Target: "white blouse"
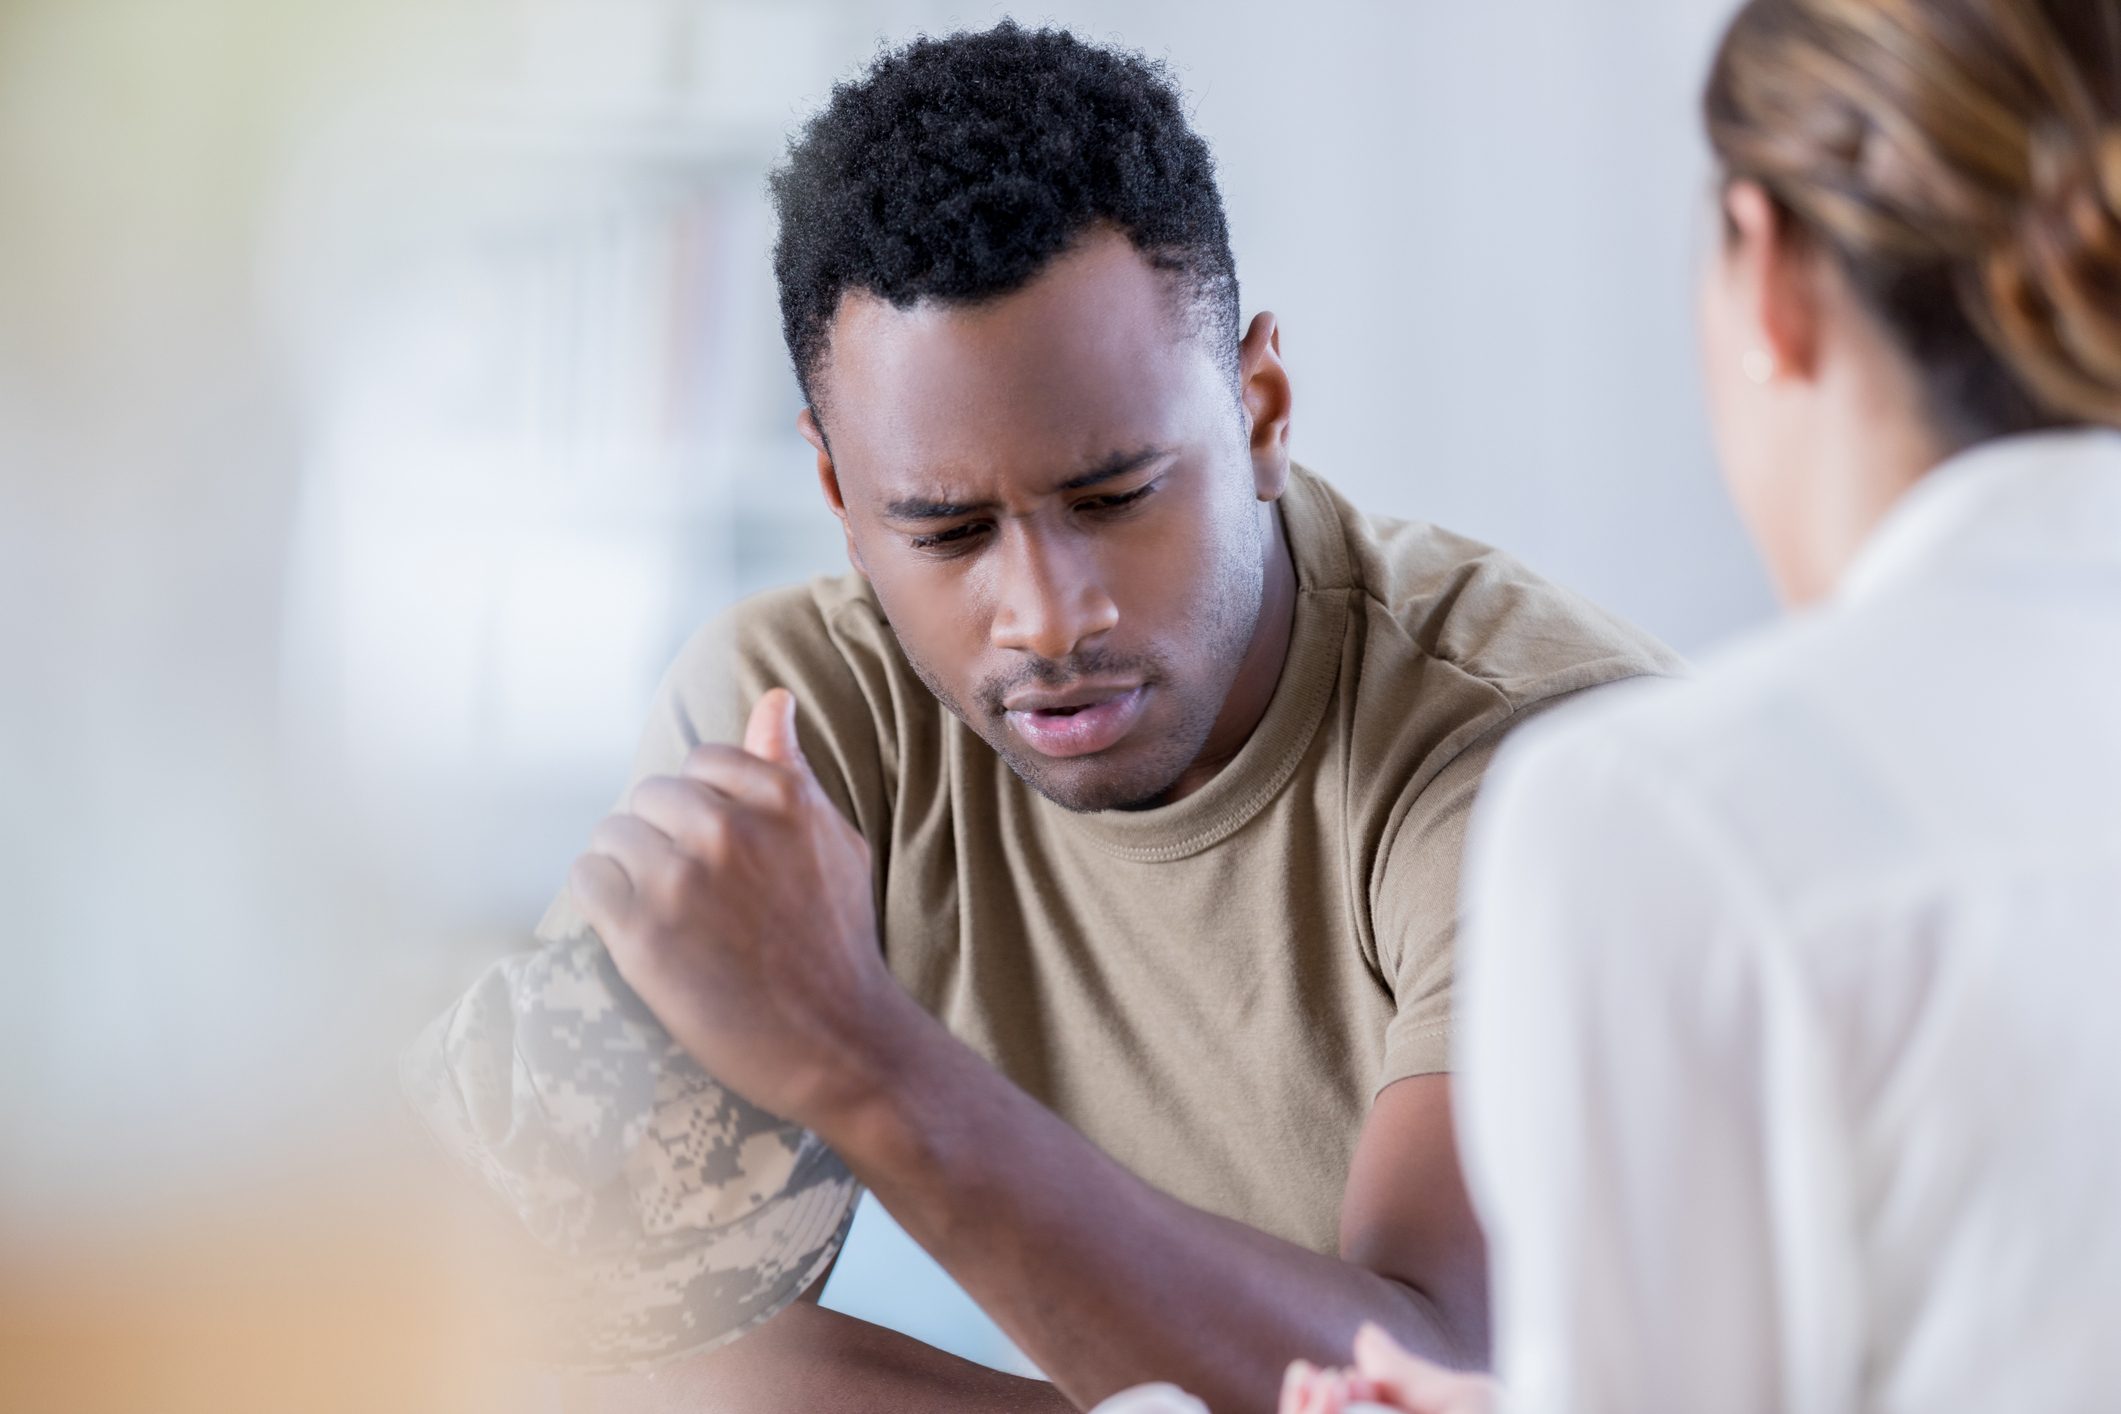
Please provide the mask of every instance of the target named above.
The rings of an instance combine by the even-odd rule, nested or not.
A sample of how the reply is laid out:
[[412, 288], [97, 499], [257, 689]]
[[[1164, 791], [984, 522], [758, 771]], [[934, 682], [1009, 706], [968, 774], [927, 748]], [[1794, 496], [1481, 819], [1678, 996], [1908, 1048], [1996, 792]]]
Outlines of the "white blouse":
[[2002, 439], [1956, 457], [1923, 478], [1878, 529], [1830, 603], [1729, 650], [1690, 682], [1620, 686], [1526, 729], [1489, 775], [1469, 845], [1457, 1046], [1460, 1140], [1492, 1247], [1500, 1372], [1513, 1411], [1640, 1414], [1758, 1411], [2080, 1411], [2121, 1409], [2121, 434], [2079, 431]]

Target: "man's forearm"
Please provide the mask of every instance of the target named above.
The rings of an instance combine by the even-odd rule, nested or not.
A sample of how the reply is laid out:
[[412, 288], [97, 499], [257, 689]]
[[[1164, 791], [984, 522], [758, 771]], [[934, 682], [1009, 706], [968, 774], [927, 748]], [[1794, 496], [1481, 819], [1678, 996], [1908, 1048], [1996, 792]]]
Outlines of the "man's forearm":
[[567, 1379], [561, 1384], [564, 1414], [863, 1414], [1065, 1414], [1073, 1407], [1052, 1385], [999, 1372], [946, 1353], [888, 1329], [801, 1301], [732, 1343], [648, 1375]]
[[1444, 1310], [1415, 1288], [1187, 1206], [1134, 1177], [922, 1015], [894, 1039], [892, 1069], [867, 1103], [827, 1120], [821, 1131], [910, 1233], [939, 1260], [1069, 1396], [1084, 1406], [1136, 1382], [1170, 1379], [1203, 1396], [1219, 1414], [1272, 1407], [1282, 1370], [1292, 1357], [1340, 1362], [1362, 1320], [1375, 1320], [1412, 1347], [1458, 1365], [1484, 1359], [1477, 1318]]

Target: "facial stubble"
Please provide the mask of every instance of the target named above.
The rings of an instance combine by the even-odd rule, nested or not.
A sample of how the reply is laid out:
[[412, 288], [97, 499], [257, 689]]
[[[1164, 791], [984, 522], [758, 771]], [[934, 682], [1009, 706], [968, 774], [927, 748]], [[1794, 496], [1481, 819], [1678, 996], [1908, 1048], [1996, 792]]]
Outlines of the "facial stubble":
[[[1150, 808], [1160, 804], [1207, 743], [1257, 631], [1264, 598], [1265, 552], [1274, 542], [1264, 517], [1275, 512], [1249, 496], [1219, 524], [1217, 565], [1193, 611], [1180, 621], [1177, 638], [1206, 644], [1199, 659], [1207, 673], [1195, 686], [1176, 680], [1167, 657], [1153, 648], [1135, 653], [1108, 652], [1095, 648], [1062, 659], [1026, 658], [1016, 670], [981, 683], [975, 691], [980, 710], [971, 713], [902, 639], [900, 645], [916, 675], [942, 704], [984, 740], [1025, 783], [1061, 807], [1079, 813]], [[1077, 680], [1135, 676], [1153, 693], [1176, 693], [1182, 709], [1177, 723], [1125, 768], [1102, 752], [1072, 759], [1088, 769], [1071, 770], [1023, 746], [1008, 725], [1003, 704], [1010, 693], [1026, 685], [1060, 687]]]

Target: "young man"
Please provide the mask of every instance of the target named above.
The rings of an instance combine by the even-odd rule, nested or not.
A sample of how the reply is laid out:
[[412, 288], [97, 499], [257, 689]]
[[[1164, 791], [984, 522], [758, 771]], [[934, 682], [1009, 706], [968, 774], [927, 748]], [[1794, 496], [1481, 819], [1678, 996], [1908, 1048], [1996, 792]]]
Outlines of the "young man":
[[[1240, 330], [1235, 273], [1209, 156], [1163, 72], [1135, 57], [1012, 25], [910, 45], [837, 91], [776, 176], [781, 302], [825, 499], [844, 526], [853, 574], [750, 599], [689, 645], [665, 682], [624, 807], [600, 825], [544, 930], [548, 952], [515, 962], [437, 1031], [459, 1081], [428, 1091], [455, 1139], [557, 1247], [593, 1257], [610, 1300], [666, 1312], [593, 1350], [614, 1365], [723, 1341], [657, 1373], [584, 1385], [591, 1408], [1059, 1408], [1153, 1378], [1186, 1384], [1224, 1411], [1269, 1407], [1291, 1356], [1333, 1357], [1367, 1318], [1453, 1364], [1486, 1362], [1484, 1255], [1455, 1161], [1446, 1080], [1456, 882], [1464, 817], [1496, 742], [1528, 714], [1594, 685], [1675, 666], [1658, 644], [1493, 551], [1428, 526], [1369, 519], [1288, 460], [1291, 395], [1271, 314]], [[852, 1190], [842, 1160], [1059, 1386], [1009, 1379], [788, 1296], [822, 1282]]]

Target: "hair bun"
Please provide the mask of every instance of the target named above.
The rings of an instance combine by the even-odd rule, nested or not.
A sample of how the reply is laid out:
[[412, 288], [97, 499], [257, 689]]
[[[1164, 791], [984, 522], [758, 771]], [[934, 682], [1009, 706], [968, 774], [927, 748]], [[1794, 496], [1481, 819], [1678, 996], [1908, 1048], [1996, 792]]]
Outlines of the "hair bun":
[[2058, 411], [2099, 422], [2121, 423], [2121, 127], [2106, 125], [2093, 135], [2051, 129], [2034, 133], [2029, 166], [2030, 183], [2014, 232], [1985, 260], [1982, 279], [2001, 350], [2031, 389]]
[[2004, 434], [2085, 422], [2121, 425], [2121, 0], [1747, 0], [1727, 28], [1702, 99], [1710, 138], [1728, 178], [1758, 181], [1840, 257], [1856, 289], [1916, 364], [1934, 423], [1958, 445]]

